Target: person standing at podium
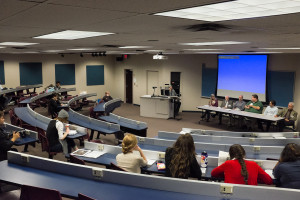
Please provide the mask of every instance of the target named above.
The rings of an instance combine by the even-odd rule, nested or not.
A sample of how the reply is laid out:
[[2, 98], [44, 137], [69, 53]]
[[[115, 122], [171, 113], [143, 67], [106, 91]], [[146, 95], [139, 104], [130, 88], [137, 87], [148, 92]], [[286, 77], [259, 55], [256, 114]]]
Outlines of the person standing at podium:
[[175, 90], [174, 90], [172, 86], [169, 86], [169, 96], [177, 96], [177, 94]]
[[[174, 104], [174, 118], [177, 114], [178, 115], [179, 110], [181, 105], [180, 99], [178, 98], [174, 99], [173, 98]], [[175, 96], [177, 97], [178, 95], [175, 90], [174, 90], [172, 86], [170, 86], [169, 89], [169, 96]]]

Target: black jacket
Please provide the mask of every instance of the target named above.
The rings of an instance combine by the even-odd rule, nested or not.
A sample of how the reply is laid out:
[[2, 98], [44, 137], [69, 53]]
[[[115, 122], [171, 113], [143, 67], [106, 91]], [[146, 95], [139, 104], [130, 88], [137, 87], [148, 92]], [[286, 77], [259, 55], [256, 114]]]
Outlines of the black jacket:
[[48, 105], [48, 113], [52, 115], [55, 114], [56, 114], [60, 111], [59, 110], [58, 106], [60, 106], [60, 102], [58, 101], [53, 100], [55, 99], [50, 99]]
[[6, 159], [7, 157], [7, 151], [9, 151], [13, 145], [15, 143], [11, 141], [8, 137], [7, 133], [0, 127], [0, 161]]

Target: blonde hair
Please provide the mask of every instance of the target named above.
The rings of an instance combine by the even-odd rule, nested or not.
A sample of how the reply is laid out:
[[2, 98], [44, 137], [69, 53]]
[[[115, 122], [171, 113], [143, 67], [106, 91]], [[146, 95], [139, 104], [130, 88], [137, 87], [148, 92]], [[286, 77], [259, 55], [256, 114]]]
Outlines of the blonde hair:
[[132, 150], [137, 144], [137, 140], [135, 135], [131, 134], [127, 134], [123, 139], [122, 146], [122, 151], [125, 155], [126, 154]]

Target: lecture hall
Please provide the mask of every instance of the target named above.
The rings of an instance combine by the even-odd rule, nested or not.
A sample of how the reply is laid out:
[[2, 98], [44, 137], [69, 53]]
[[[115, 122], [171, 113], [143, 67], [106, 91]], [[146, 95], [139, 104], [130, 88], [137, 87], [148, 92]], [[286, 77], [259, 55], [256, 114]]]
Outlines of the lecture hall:
[[296, 200], [300, 195], [300, 95], [300, 0], [157, 0], [125, 0], [0, 0], [0, 200], [70, 200], [156, 199], [255, 200], [269, 199], [278, 200]]

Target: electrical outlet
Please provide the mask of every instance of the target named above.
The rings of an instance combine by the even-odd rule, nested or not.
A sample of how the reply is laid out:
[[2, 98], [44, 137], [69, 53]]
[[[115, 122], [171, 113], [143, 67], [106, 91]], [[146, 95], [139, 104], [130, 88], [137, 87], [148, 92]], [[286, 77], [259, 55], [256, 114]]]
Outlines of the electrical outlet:
[[97, 179], [101, 179], [103, 176], [103, 171], [98, 169], [92, 169], [93, 176]]
[[254, 143], [255, 142], [255, 138], [249, 138], [249, 142], [252, 143]]
[[29, 163], [29, 156], [27, 155], [22, 155], [21, 158], [22, 162], [25, 163]]
[[227, 185], [221, 184], [220, 187], [220, 193], [227, 194], [232, 194], [233, 192], [233, 186], [231, 185]]
[[261, 168], [263, 166], [263, 162], [259, 160], [254, 160], [254, 162], [256, 162]]
[[159, 159], [165, 159], [165, 152], [159, 152], [158, 157], [159, 155]]
[[254, 146], [253, 149], [255, 152], [259, 152], [261, 149], [261, 147], [259, 146]]
[[145, 142], [145, 138], [143, 137], [139, 137], [139, 142]]
[[98, 144], [98, 149], [99, 151], [103, 151], [104, 149], [104, 145], [102, 144]]

